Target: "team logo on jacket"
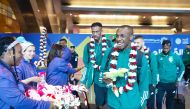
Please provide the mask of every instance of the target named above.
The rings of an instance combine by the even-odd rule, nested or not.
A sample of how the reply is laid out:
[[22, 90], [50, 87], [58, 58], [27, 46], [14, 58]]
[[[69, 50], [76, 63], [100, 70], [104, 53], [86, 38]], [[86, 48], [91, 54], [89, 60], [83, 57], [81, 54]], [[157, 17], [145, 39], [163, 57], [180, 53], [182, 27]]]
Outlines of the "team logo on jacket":
[[172, 63], [173, 61], [173, 57], [169, 57], [169, 62]]
[[163, 59], [161, 56], [160, 60], [164, 60]]

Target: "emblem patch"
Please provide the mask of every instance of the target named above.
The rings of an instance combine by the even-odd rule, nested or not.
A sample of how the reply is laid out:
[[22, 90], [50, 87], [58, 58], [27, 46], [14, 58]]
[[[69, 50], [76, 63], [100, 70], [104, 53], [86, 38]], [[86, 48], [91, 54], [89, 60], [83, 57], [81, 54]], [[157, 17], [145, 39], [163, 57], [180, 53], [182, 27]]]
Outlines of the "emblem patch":
[[172, 63], [173, 61], [173, 57], [169, 57], [169, 62]]

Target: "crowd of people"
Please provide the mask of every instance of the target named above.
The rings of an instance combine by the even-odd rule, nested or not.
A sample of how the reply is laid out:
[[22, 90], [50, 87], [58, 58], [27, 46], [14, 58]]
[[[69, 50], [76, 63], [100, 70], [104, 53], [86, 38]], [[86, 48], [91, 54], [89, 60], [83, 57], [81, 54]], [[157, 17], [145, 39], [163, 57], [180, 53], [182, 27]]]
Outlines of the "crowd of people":
[[[106, 39], [106, 41], [102, 31], [102, 24], [98, 22], [91, 24], [92, 37], [91, 35], [91, 41], [85, 46], [83, 56], [83, 61], [87, 72], [83, 75], [82, 83], [89, 87], [94, 83], [95, 100], [96, 104], [96, 108], [100, 109], [104, 108], [111, 109], [145, 109], [143, 108], [152, 109], [162, 109], [163, 98], [165, 94], [166, 100], [166, 109], [174, 109], [174, 98], [176, 94], [176, 90], [185, 72], [185, 85], [188, 85], [189, 81], [189, 69], [190, 55], [189, 44], [188, 44], [183, 56], [183, 61], [179, 55], [174, 54], [171, 50], [172, 45], [170, 40], [164, 40], [162, 43], [162, 52], [156, 56], [147, 46], [146, 48], [143, 36], [133, 36], [133, 27], [126, 25], [120, 26], [116, 31], [116, 39], [110, 40], [114, 42], [110, 47], [109, 45], [110, 41]], [[125, 72], [125, 76], [116, 76], [115, 80], [106, 77], [104, 72], [118, 72], [119, 74], [119, 69], [123, 68], [130, 70], [127, 72]], [[133, 51], [133, 43], [137, 45], [136, 60], [132, 62]], [[131, 66], [137, 67], [134, 72]]]
[[[89, 89], [93, 84], [95, 95], [95, 103], [97, 109], [143, 109], [145, 108], [150, 109], [162, 109], [163, 96], [166, 96], [166, 109], [174, 109], [174, 98], [176, 94], [176, 89], [184, 76], [185, 83], [186, 87], [189, 83], [190, 75], [190, 45], [188, 44], [185, 50], [182, 58], [171, 51], [172, 44], [170, 40], [164, 40], [162, 43], [162, 52], [156, 56], [149, 48], [145, 46], [144, 37], [139, 35], [135, 36], [132, 27], [128, 25], [124, 25], [117, 28], [116, 33], [116, 38], [111, 40], [106, 38], [106, 37], [103, 33], [103, 28], [102, 23], [96, 22], [91, 25], [92, 34], [90, 37], [90, 42], [84, 47], [83, 58], [84, 67], [78, 67], [78, 55], [75, 51], [75, 46], [67, 47], [67, 39], [61, 39], [58, 44], [53, 44], [48, 54], [47, 61], [47, 66], [46, 83], [53, 85], [66, 85], [69, 83], [76, 84], [78, 83], [85, 86]], [[54, 107], [52, 102], [44, 101], [38, 101], [27, 98], [24, 94], [25, 91], [30, 88], [36, 88], [38, 83], [42, 81], [42, 78], [38, 76], [37, 69], [32, 60], [35, 56], [35, 45], [28, 41], [21, 41], [12, 37], [4, 37], [0, 39], [0, 108], [3, 109], [26, 109], [53, 109]], [[83, 68], [84, 70], [80, 82], [74, 78], [74, 74]], [[120, 71], [125, 68], [124, 72]], [[106, 75], [110, 73], [110, 76]]]

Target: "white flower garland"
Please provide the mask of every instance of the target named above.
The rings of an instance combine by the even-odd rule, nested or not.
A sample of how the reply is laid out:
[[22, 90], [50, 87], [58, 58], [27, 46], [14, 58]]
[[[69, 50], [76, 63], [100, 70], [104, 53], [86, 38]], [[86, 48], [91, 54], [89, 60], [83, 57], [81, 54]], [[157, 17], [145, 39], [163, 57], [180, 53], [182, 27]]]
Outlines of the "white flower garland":
[[[122, 91], [128, 92], [128, 91], [133, 89], [134, 84], [136, 80], [135, 81], [137, 74], [136, 75], [137, 65], [136, 59], [137, 53], [137, 46], [133, 43], [131, 43], [131, 49], [129, 57], [129, 68], [128, 72], [125, 73], [126, 85], [124, 87], [120, 87], [119, 90], [119, 91], [118, 93], [118, 89], [115, 84], [116, 82], [116, 80], [113, 80], [113, 83], [112, 90], [117, 97], [119, 96], [119, 92], [121, 94], [124, 92]], [[117, 66], [117, 62], [119, 54], [118, 51], [117, 44], [115, 44], [112, 52], [111, 55], [110, 67], [109, 71], [111, 72], [116, 70]]]
[[[95, 41], [93, 36], [91, 36], [90, 43], [90, 51], [89, 49], [90, 55], [90, 61], [93, 65], [94, 68], [100, 69], [100, 66], [96, 64], [95, 55], [96, 55], [95, 52]], [[104, 54], [107, 48], [106, 38], [105, 35], [102, 35], [102, 56], [104, 56]]]
[[46, 55], [47, 51], [46, 47], [47, 49], [46, 43], [47, 45], [47, 29], [44, 27], [40, 27], [40, 58], [39, 56], [40, 60], [39, 61], [35, 61], [34, 64], [35, 64], [37, 68], [46, 68], [47, 67], [45, 61], [46, 58], [47, 60], [47, 53]]
[[49, 85], [46, 83], [38, 83], [38, 85], [37, 90], [33, 89], [30, 89], [25, 92], [25, 95], [30, 98], [36, 100], [52, 101], [54, 105], [60, 109], [64, 108], [65, 109], [70, 109], [68, 108], [73, 107], [75, 108], [80, 105], [80, 101], [79, 98], [72, 94], [72, 91], [77, 91], [79, 93], [83, 92], [83, 93], [88, 91], [84, 86], [76, 85], [71, 85], [71, 84], [63, 86], [57, 86]]

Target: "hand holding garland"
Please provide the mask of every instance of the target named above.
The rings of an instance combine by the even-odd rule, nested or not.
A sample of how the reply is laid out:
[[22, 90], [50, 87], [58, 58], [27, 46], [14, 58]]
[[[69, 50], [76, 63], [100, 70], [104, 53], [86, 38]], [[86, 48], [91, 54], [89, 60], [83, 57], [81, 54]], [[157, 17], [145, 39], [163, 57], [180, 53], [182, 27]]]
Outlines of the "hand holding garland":
[[85, 67], [83, 66], [81, 67], [75, 68], [76, 72], [77, 72], [83, 69]]
[[118, 70], [114, 70], [109, 72], [104, 72], [104, 79], [110, 78], [111, 79], [114, 81], [116, 81], [116, 78], [119, 77], [124, 77], [126, 72], [128, 72], [128, 69], [124, 68], [119, 68]]
[[[116, 84], [116, 80], [117, 79], [113, 78], [114, 79], [112, 83], [108, 84], [108, 85], [112, 87], [112, 89], [113, 93], [117, 96], [115, 97], [119, 97], [119, 93], [121, 94], [124, 92], [122, 91], [127, 92], [133, 89], [134, 84], [136, 80], [135, 81], [136, 74], [137, 64], [136, 60], [137, 52], [137, 48], [136, 44], [132, 43], [131, 44], [131, 48], [129, 56], [129, 71], [127, 72], [125, 72], [126, 85], [122, 87], [116, 87], [115, 82]], [[117, 48], [117, 44], [118, 43], [114, 44], [114, 47], [112, 53], [111, 51], [111, 56], [110, 67], [109, 71], [112, 72], [117, 72], [116, 67], [117, 69], [117, 64], [119, 53], [118, 51], [120, 50]], [[116, 76], [117, 75], [118, 77], [118, 74], [116, 74], [114, 73], [113, 75], [115, 74], [115, 75]], [[110, 76], [112, 77], [110, 78], [114, 77], [114, 76]]]
[[38, 83], [42, 81], [42, 78], [37, 76], [33, 76], [35, 77], [31, 77], [24, 80], [21, 80], [21, 82], [25, 84], [29, 84], [30, 82], [34, 82]]

